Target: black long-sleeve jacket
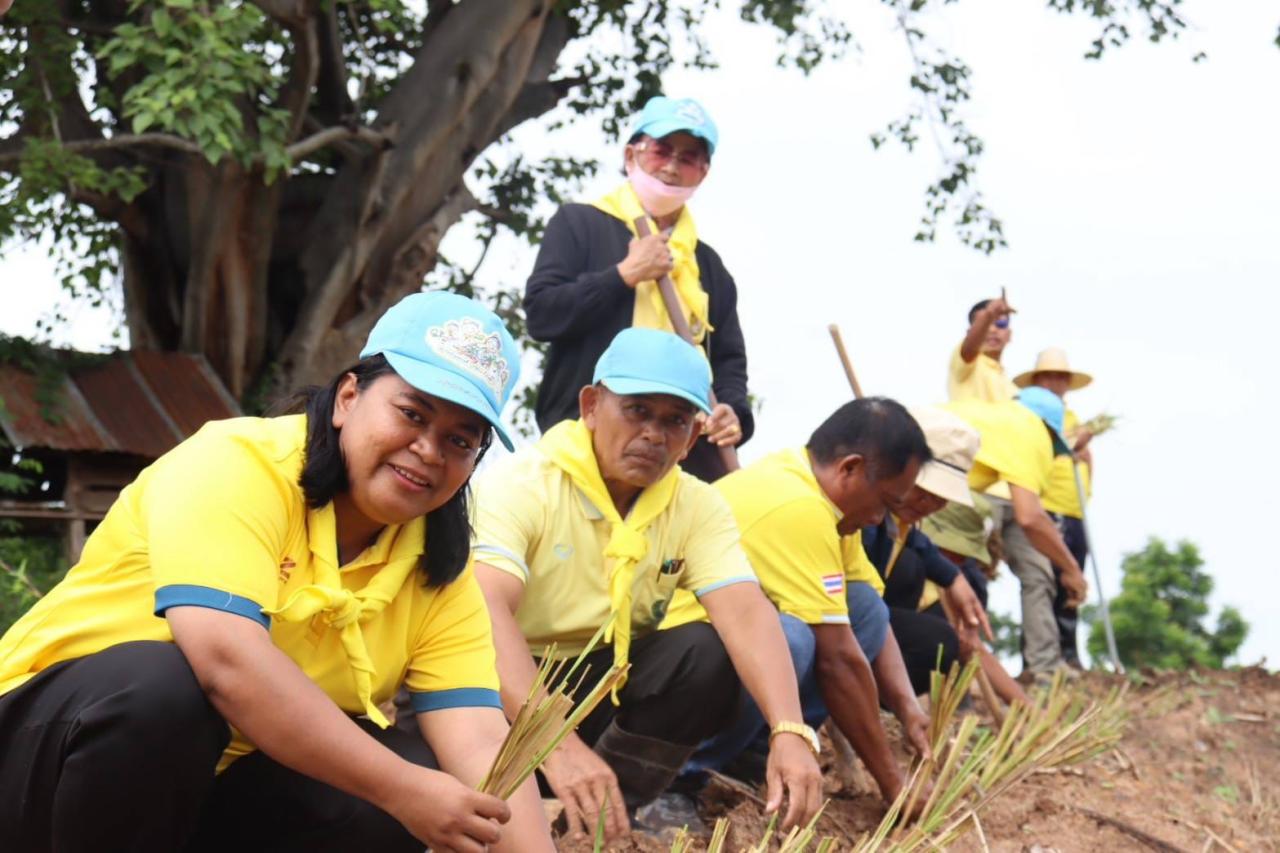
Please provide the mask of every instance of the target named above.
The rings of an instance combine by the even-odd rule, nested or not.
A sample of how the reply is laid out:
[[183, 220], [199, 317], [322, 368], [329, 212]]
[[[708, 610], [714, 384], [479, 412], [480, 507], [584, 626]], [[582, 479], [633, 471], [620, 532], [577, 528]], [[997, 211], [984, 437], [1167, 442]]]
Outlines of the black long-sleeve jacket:
[[[524, 302], [529, 334], [536, 340], [550, 342], [542, 384], [538, 391], [535, 412], [538, 425], [544, 432], [559, 421], [578, 417], [578, 390], [591, 383], [595, 363], [618, 332], [632, 325], [635, 291], [624, 283], [615, 266], [625, 258], [632, 235], [624, 223], [590, 205], [568, 204], [561, 208], [548, 223], [533, 272], [527, 282]], [[752, 435], [754, 424], [747, 396], [747, 367], [745, 347], [738, 318], [736, 285], [715, 250], [700, 240], [695, 251], [702, 287], [709, 297], [709, 319], [713, 330], [705, 340], [717, 399], [733, 407], [741, 423], [744, 441]], [[703, 440], [682, 467], [702, 477], [700, 456], [714, 462], [714, 450]]]
[[894, 543], [894, 532], [887, 517], [879, 525], [862, 527], [862, 544], [869, 561], [874, 565], [886, 584], [883, 598], [889, 606], [915, 610], [921, 597], [925, 581], [929, 580], [943, 587], [950, 587], [959, 573], [959, 569], [942, 555], [932, 541], [918, 529], [912, 529], [908, 534], [903, 550], [891, 575], [885, 578]]

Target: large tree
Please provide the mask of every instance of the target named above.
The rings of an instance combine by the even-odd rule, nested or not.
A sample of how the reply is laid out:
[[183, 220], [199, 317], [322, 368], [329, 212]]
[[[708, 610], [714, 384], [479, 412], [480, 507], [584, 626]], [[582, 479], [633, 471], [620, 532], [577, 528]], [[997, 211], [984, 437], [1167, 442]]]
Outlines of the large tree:
[[[1214, 584], [1195, 545], [1182, 540], [1171, 550], [1162, 540], [1152, 537], [1142, 551], [1126, 554], [1122, 563], [1122, 592], [1109, 603], [1119, 655], [1125, 666], [1184, 669], [1197, 665], [1220, 670], [1246, 639], [1248, 625], [1235, 607], [1223, 606], [1212, 629], [1206, 624], [1210, 608], [1208, 600]], [[1084, 618], [1093, 623], [1088, 640], [1089, 655], [1096, 661], [1106, 660], [1105, 633], [1096, 606], [1088, 608]]]
[[[536, 201], [561, 194], [595, 164], [569, 159], [532, 162], [514, 155], [500, 168], [481, 156], [523, 122], [542, 120], [554, 131], [551, 111], [597, 121], [616, 136], [626, 116], [661, 87], [661, 74], [673, 64], [714, 65], [704, 29], [719, 0], [418, 0], [20, 0], [0, 24], [0, 240], [50, 236], [58, 246], [67, 287], [90, 300], [119, 280], [131, 346], [203, 353], [236, 395], [323, 378], [350, 361], [376, 318], [395, 300], [419, 288], [438, 263], [441, 237], [466, 216], [479, 219], [482, 240], [507, 227], [537, 238]], [[913, 63], [911, 84], [918, 99], [874, 141], [915, 145], [924, 122], [936, 125], [945, 167], [927, 192], [918, 239], [932, 239], [939, 222], [950, 218], [963, 241], [987, 253], [1004, 244], [999, 221], [984, 206], [973, 179], [983, 145], [962, 120], [970, 70], [927, 37], [929, 6], [953, 0], [880, 0], [892, 8]], [[733, 4], [746, 23], [774, 28], [779, 38], [779, 61], [805, 72], [844, 49], [851, 33], [821, 0], [740, 0]], [[1102, 31], [1087, 53], [1095, 57], [1138, 32], [1156, 42], [1179, 31], [1178, 0], [1046, 0], [1050, 9], [1097, 18]], [[520, 330], [516, 294], [498, 294], [496, 307]]]

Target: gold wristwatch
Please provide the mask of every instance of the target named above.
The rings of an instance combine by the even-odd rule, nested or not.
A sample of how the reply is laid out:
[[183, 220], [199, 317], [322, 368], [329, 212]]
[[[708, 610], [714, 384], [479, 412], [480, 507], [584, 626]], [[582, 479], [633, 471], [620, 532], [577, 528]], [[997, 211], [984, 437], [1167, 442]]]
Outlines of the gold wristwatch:
[[788, 733], [801, 736], [816, 758], [820, 752], [820, 744], [816, 731], [811, 727], [803, 723], [789, 722], [784, 721], [776, 724], [770, 732], [770, 742], [779, 734]]

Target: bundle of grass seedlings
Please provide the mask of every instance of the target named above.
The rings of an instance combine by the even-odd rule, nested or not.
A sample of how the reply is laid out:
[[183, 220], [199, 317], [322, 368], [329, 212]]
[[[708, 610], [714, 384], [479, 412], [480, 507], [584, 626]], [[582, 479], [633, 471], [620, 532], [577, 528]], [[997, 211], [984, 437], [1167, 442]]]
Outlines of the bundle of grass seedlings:
[[[962, 670], [953, 669], [946, 679], [935, 673], [931, 693], [933, 711], [930, 731], [932, 758], [919, 764], [903, 792], [891, 806], [877, 830], [854, 846], [853, 853], [905, 853], [943, 848], [973, 828], [981, 832], [979, 812], [993, 800], [1035, 772], [1070, 765], [1093, 758], [1111, 747], [1122, 736], [1126, 715], [1123, 705], [1124, 686], [1116, 689], [1100, 701], [1088, 702], [1068, 689], [1061, 673], [1029, 705], [1013, 704], [1001, 726], [995, 732], [980, 726], [977, 717], [968, 713], [956, 726], [954, 717], [976, 671], [976, 659]], [[917, 819], [899, 824], [899, 815], [917, 813]]]
[[[556, 648], [553, 643], [546, 651], [528, 696], [517, 713], [488, 773], [478, 788], [481, 792], [507, 799], [520, 787], [625, 675], [629, 665], [611, 667], [575, 708], [572, 697], [589, 674], [589, 667], [583, 666], [583, 661], [603, 636], [607, 622], [575, 660], [556, 660]], [[580, 667], [582, 671], [576, 683], [570, 683]]]
[[1106, 413], [1100, 413], [1079, 426], [1091, 433], [1095, 437], [1101, 435], [1113, 429], [1120, 417]]
[[[972, 829], [981, 832], [980, 810], [1033, 773], [1086, 761], [1106, 751], [1122, 737], [1126, 716], [1123, 705], [1124, 685], [1099, 701], [1089, 702], [1069, 689], [1061, 674], [1030, 705], [1014, 704], [997, 730], [985, 729], [972, 713], [957, 721], [957, 713], [977, 670], [977, 659], [961, 670], [955, 666], [945, 679], [935, 672], [931, 690], [932, 715], [929, 734], [933, 757], [919, 763], [902, 793], [890, 807], [877, 829], [848, 849], [853, 853], [911, 853], [944, 848]], [[777, 848], [784, 853], [835, 853], [836, 838], [823, 837], [814, 848], [816, 815], [807, 827], [794, 829]], [[706, 853], [725, 853], [730, 823], [724, 818], [718, 821]], [[765, 853], [774, 839], [773, 820], [760, 842], [741, 853]], [[671, 853], [690, 853], [694, 848], [686, 833], [679, 834]], [[899, 821], [902, 814], [917, 814], [915, 820]]]
[[[817, 840], [815, 826], [824, 808], [825, 804], [805, 827], [794, 827], [779, 843], [778, 853], [830, 853], [835, 850], [836, 838], [827, 836]], [[720, 818], [715, 826], [705, 853], [731, 853], [726, 849], [730, 824], [728, 818]], [[767, 853], [772, 850], [778, 814], [774, 813], [761, 839], [741, 853]], [[677, 836], [671, 849], [671, 853], [693, 853], [693, 842], [683, 829]]]

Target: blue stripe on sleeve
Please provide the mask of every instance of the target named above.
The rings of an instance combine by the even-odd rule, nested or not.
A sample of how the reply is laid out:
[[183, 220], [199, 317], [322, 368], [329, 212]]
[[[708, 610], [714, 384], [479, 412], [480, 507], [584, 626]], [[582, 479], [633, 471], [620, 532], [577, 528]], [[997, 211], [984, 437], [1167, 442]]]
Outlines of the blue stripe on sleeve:
[[161, 587], [156, 591], [154, 613], [161, 617], [167, 609], [176, 606], [198, 606], [236, 614], [254, 620], [265, 628], [270, 629], [270, 618], [262, 612], [262, 607], [250, 599], [228, 593], [224, 591], [198, 585], [177, 584]]
[[492, 707], [501, 710], [502, 706], [498, 691], [486, 688], [457, 688], [428, 692], [410, 692], [411, 706], [414, 712], [421, 713], [444, 709], [463, 707]]
[[484, 562], [483, 555], [487, 553], [508, 560], [517, 566], [523, 573], [526, 580], [530, 577], [530, 571], [524, 559], [508, 549], [495, 545], [482, 543], [478, 543], [472, 547], [473, 553], [480, 562]]
[[740, 576], [719, 581], [700, 588], [694, 591], [695, 596], [699, 598], [715, 590], [731, 585], [739, 583], [751, 583], [759, 585], [758, 579], [753, 576]]

